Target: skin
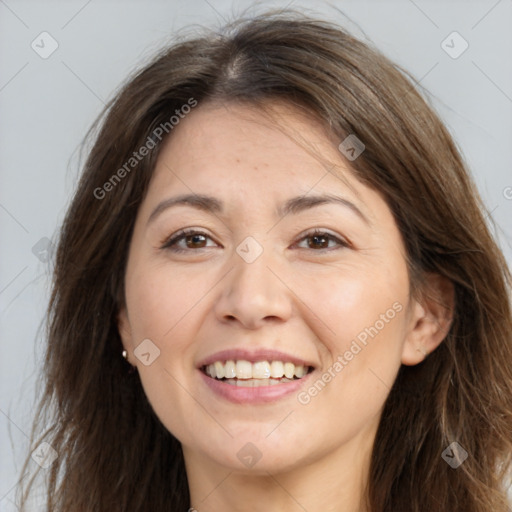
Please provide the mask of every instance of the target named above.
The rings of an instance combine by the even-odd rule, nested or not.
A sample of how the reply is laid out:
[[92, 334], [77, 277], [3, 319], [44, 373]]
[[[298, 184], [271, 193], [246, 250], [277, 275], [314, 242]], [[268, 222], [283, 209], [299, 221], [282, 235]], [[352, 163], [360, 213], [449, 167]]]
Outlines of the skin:
[[[131, 243], [126, 274], [126, 305], [119, 313], [118, 327], [129, 361], [137, 367], [146, 394], [160, 420], [182, 444], [193, 507], [201, 512], [224, 510], [250, 511], [365, 510], [360, 502], [368, 471], [369, 459], [382, 408], [401, 364], [416, 365], [441, 343], [451, 322], [450, 313], [439, 304], [453, 301], [453, 288], [438, 276], [430, 275], [426, 283], [436, 300], [415, 301], [410, 296], [404, 245], [393, 216], [380, 194], [356, 181], [333, 139], [318, 122], [283, 103], [268, 104], [274, 120], [248, 105], [202, 104], [177, 126], [161, 151], [147, 194], [139, 210]], [[201, 359], [221, 350], [235, 348], [273, 348], [315, 363], [315, 380], [322, 377], [364, 328], [371, 326], [397, 302], [403, 307], [332, 380], [305, 405], [298, 402], [296, 393], [269, 404], [234, 404], [218, 396], [205, 385], [196, 366]], [[368, 223], [347, 207], [329, 203], [278, 218], [274, 209], [291, 197], [324, 193], [337, 194], [356, 204]], [[166, 198], [191, 193], [212, 195], [224, 203], [224, 212], [214, 214], [186, 205], [170, 207], [148, 223], [152, 211]], [[161, 246], [182, 228], [196, 228], [210, 238], [182, 239], [177, 246], [187, 251], [179, 254]], [[263, 253], [251, 264], [240, 257], [235, 248], [249, 235], [263, 247]], [[161, 354], [146, 367], [133, 351], [146, 338], [159, 348]], [[247, 442], [254, 444], [262, 458], [249, 469], [236, 455]], [[303, 238], [316, 227], [348, 243], [344, 246], [331, 239]], [[322, 161], [331, 161], [330, 173]], [[297, 143], [297, 137], [309, 144]]]

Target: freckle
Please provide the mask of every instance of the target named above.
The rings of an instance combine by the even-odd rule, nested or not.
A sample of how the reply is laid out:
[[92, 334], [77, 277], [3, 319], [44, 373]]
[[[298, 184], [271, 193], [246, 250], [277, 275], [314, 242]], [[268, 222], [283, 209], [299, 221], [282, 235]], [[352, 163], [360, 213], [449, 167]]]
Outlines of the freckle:
[[240, 163], [240, 159], [238, 157], [236, 160], [237, 163]]

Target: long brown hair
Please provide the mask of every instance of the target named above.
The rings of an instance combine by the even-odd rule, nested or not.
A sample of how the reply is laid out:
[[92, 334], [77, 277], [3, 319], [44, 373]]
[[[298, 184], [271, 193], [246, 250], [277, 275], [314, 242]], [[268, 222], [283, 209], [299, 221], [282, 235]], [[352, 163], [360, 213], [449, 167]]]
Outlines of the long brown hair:
[[[124, 273], [132, 230], [162, 144], [154, 130], [167, 123], [166, 137], [173, 135], [169, 118], [192, 99], [200, 106], [207, 101], [242, 102], [264, 105], [266, 100], [282, 99], [308, 109], [341, 141], [351, 133], [365, 143], [365, 152], [350, 164], [357, 178], [381, 193], [393, 213], [404, 240], [413, 289], [421, 289], [422, 277], [429, 271], [448, 277], [455, 287], [454, 321], [444, 343], [419, 366], [402, 366], [386, 402], [374, 444], [366, 500], [371, 512], [507, 512], [506, 487], [510, 475], [512, 444], [512, 322], [509, 291], [512, 280], [507, 265], [485, 222], [486, 212], [458, 149], [431, 106], [417, 91], [412, 77], [370, 45], [354, 38], [338, 26], [291, 11], [279, 11], [236, 22], [221, 30], [172, 44], [125, 84], [107, 107], [63, 225], [56, 256], [53, 288], [49, 306], [43, 392], [34, 423], [31, 448], [46, 440], [59, 455], [47, 471], [47, 509], [53, 512], [184, 511], [191, 505], [180, 443], [160, 424], [143, 391], [137, 372], [130, 372], [120, 355], [122, 348], [115, 317], [124, 299]], [[455, 441], [468, 453], [468, 458], [455, 470], [442, 457], [443, 451]], [[150, 139], [154, 146], [146, 157], [127, 168], [127, 161]], [[22, 508], [33, 484], [24, 487]], [[111, 179], [123, 167], [122, 179]]]

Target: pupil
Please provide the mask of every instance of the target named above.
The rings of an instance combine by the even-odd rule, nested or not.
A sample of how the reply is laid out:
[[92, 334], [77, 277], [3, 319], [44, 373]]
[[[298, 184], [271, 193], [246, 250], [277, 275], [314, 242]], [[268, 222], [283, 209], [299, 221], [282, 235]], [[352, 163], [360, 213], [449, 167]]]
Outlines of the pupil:
[[204, 236], [202, 235], [190, 235], [188, 240], [192, 242], [188, 245], [191, 245], [195, 247], [203, 242], [204, 242]]
[[[312, 244], [310, 244], [310, 246], [317, 247], [320, 245], [322, 246], [320, 247], [325, 247], [325, 243], [327, 240], [327, 238], [325, 236], [315, 235], [311, 237], [311, 240], [313, 240], [316, 242]], [[317, 242], [321, 241], [320, 242], [320, 243]]]

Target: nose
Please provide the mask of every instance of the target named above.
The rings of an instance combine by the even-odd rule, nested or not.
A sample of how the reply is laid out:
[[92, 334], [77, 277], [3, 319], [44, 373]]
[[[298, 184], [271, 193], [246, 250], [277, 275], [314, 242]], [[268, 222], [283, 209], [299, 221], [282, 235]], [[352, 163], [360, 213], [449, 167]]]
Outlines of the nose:
[[293, 305], [293, 287], [277, 269], [278, 267], [265, 250], [260, 257], [251, 263], [246, 262], [237, 254], [233, 255], [234, 268], [228, 273], [222, 281], [220, 294], [214, 308], [217, 319], [224, 323], [238, 324], [247, 329], [257, 329], [271, 322], [276, 323], [285, 322], [291, 317]]

